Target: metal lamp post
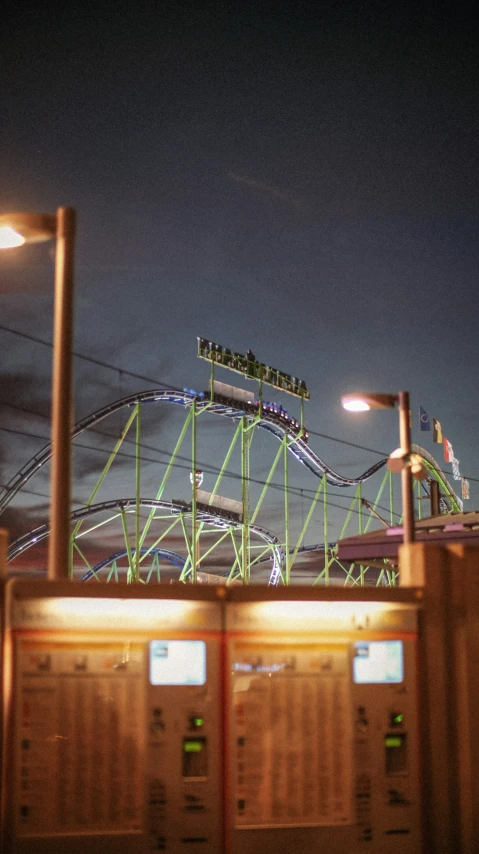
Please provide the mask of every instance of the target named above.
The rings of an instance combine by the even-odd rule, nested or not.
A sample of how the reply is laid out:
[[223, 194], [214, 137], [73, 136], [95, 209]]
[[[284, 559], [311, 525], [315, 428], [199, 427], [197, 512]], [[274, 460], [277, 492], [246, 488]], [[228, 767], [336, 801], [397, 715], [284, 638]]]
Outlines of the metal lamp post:
[[391, 409], [398, 405], [399, 415], [400, 454], [397, 458], [398, 467], [394, 470], [400, 470], [401, 474], [402, 507], [403, 517], [403, 540], [405, 544], [415, 542], [414, 514], [413, 499], [411, 455], [410, 408], [409, 393], [404, 390], [395, 395], [389, 394], [374, 394], [364, 393], [344, 395], [341, 399], [342, 406], [349, 411], [360, 412], [372, 409]]
[[27, 242], [39, 242], [56, 238], [52, 391], [52, 449], [50, 515], [50, 535], [48, 565], [48, 578], [52, 580], [69, 578], [71, 463], [71, 435], [73, 420], [73, 358], [72, 353], [73, 331], [74, 248], [76, 217], [74, 209], [62, 206], [55, 214], [12, 214], [0, 216], [0, 248], [13, 248]]

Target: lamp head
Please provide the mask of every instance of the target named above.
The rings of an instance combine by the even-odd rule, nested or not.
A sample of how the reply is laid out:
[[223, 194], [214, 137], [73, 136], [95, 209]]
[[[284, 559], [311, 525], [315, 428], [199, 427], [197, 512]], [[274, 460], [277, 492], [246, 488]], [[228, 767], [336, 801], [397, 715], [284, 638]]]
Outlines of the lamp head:
[[57, 221], [55, 214], [44, 214], [15, 213], [0, 215], [0, 249], [14, 248], [22, 245], [27, 242], [30, 243], [41, 242], [49, 240], [56, 236]]
[[341, 397], [341, 403], [344, 409], [354, 412], [361, 412], [373, 409], [393, 409], [398, 402], [398, 395], [378, 393], [350, 393]]
[[427, 478], [428, 472], [424, 464], [422, 457], [418, 454], [412, 453], [409, 454], [399, 447], [388, 456], [387, 465], [388, 470], [395, 474], [399, 474], [406, 467], [410, 468], [411, 473], [415, 480], [421, 481]]

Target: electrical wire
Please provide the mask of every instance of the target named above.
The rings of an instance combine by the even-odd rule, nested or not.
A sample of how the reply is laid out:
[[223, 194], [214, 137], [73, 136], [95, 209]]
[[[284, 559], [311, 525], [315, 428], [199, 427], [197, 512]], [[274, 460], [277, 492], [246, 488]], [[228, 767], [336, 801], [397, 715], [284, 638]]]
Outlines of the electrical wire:
[[[165, 381], [139, 374], [78, 352], [73, 351], [73, 356], [78, 359], [88, 362], [102, 368], [113, 371], [122, 375], [147, 382], [159, 387], [174, 390], [177, 388]], [[388, 456], [388, 452], [372, 448], [325, 434], [314, 430], [308, 430], [309, 435], [313, 435], [323, 439], [335, 442], [358, 450], [362, 450], [368, 452], [381, 456]], [[0, 330], [23, 338], [30, 341], [47, 347], [53, 350], [53, 343], [27, 333], [0, 324]], [[479, 483], [479, 478], [475, 478], [462, 475], [470, 480], [477, 480]], [[12, 404], [1, 404], [21, 409], [23, 409]], [[27, 412], [29, 410], [21, 410]]]
[[[137, 379], [173, 390], [176, 388], [168, 383], [127, 370], [110, 364], [98, 359], [73, 351], [73, 356], [78, 359], [88, 362], [96, 366], [116, 372], [132, 378]], [[16, 330], [10, 328], [0, 324], [0, 330], [23, 338], [27, 340], [47, 347], [53, 350], [53, 343], [39, 338], [30, 334]]]
[[[175, 387], [165, 381], [139, 374], [78, 352], [74, 351], [73, 354], [75, 358], [85, 361], [98, 367], [113, 371], [122, 375], [147, 382], [159, 387], [175, 390]], [[313, 435], [323, 439], [381, 456], [388, 456], [387, 452], [365, 446], [325, 434], [318, 431], [308, 430], [309, 435]], [[0, 324], [0, 330], [49, 348], [53, 350], [53, 343], [27, 333]], [[0, 404], [35, 417], [47, 418], [48, 417], [14, 404], [0, 402]], [[479, 478], [463, 474], [462, 477], [474, 482], [479, 482]], [[100, 431], [93, 431], [103, 435]]]
[[[323, 439], [328, 439], [343, 445], [348, 445], [353, 448], [366, 451], [383, 456], [389, 456], [385, 451], [378, 451], [352, 442], [348, 442], [343, 439], [335, 439], [334, 436], [329, 436], [324, 433], [319, 433], [313, 430], [308, 430], [309, 435], [318, 436]], [[36, 412], [14, 403], [2, 403], [0, 400], [0, 405], [4, 406], [10, 409], [14, 409], [19, 412], [50, 422], [49, 416], [45, 415], [40, 412]], [[91, 427], [90, 432], [111, 440], [118, 438]], [[146, 445], [142, 442], [141, 446], [147, 450], [151, 450], [168, 455], [169, 451]], [[30, 436], [48, 442], [45, 437], [35, 436], [26, 432], [16, 431], [21, 435]], [[479, 483], [479, 478], [476, 478], [471, 475], [462, 475], [470, 481]], [[0, 430], [7, 432], [16, 432], [9, 428], [0, 426]], [[87, 447], [76, 442], [75, 447]]]
[[[292, 497], [301, 499], [305, 494], [311, 498], [316, 494], [315, 490], [309, 488], [289, 486], [287, 489], [283, 484], [272, 481], [268, 484], [271, 489], [279, 492], [283, 495], [287, 494]], [[348, 506], [337, 504], [330, 500], [332, 495], [336, 499], [347, 501], [351, 498], [341, 493], [332, 492], [329, 488], [327, 502], [329, 506], [344, 511]], [[111, 450], [76, 442], [74, 447], [84, 450], [97, 452], [110, 455]], [[174, 468], [191, 472], [191, 463], [187, 457], [178, 454], [178, 459], [185, 461], [172, 463]], [[222, 468], [202, 463], [198, 460], [198, 465], [204, 473], [217, 476]], [[25, 437], [45, 440], [44, 437], [8, 428], [0, 428], [0, 430]], [[157, 465], [166, 466], [167, 462], [142, 456], [141, 462]], [[240, 481], [242, 476], [237, 473], [226, 470], [223, 473], [224, 477], [231, 480]], [[147, 445], [140, 444], [141, 448], [170, 456], [170, 452]], [[136, 460], [136, 456], [119, 450], [115, 456], [130, 460]], [[266, 486], [266, 481], [256, 478], [250, 477], [249, 482], [261, 487]], [[375, 508], [389, 513], [389, 508], [378, 504]], [[324, 505], [324, 497], [318, 496], [318, 502]], [[107, 434], [99, 433], [105, 438], [114, 438]], [[358, 515], [362, 512], [353, 508], [352, 512]], [[125, 443], [134, 444], [132, 440], [124, 439]], [[6, 484], [0, 484], [0, 488], [6, 489]], [[401, 514], [393, 513], [399, 518]], [[40, 494], [32, 492], [28, 494]]]

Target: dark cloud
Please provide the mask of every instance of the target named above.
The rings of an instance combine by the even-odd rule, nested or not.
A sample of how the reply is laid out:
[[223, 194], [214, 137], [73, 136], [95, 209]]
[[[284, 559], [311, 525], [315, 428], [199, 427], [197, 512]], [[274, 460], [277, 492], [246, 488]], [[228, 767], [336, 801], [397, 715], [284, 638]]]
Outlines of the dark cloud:
[[7, 507], [0, 516], [0, 526], [8, 531], [10, 543], [14, 541], [28, 530], [33, 530], [44, 522], [37, 510], [33, 511], [26, 507]]
[[9, 424], [18, 417], [19, 411], [31, 421], [37, 419], [42, 420], [50, 418], [51, 398], [51, 392], [49, 378], [44, 376], [37, 377], [33, 373], [16, 372], [14, 373], [2, 373], [0, 378], [1, 412], [2, 420], [6, 419]]

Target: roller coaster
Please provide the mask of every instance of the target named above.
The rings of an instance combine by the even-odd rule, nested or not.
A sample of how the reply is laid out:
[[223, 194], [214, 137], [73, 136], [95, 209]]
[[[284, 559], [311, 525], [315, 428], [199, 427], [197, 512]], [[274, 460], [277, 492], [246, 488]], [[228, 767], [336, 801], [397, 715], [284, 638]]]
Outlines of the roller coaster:
[[[310, 446], [310, 438], [301, 421], [291, 416], [281, 405], [254, 399], [242, 400], [217, 392], [212, 379], [210, 391], [198, 392], [192, 389], [157, 389], [140, 392], [110, 403], [79, 422], [71, 433], [74, 449], [80, 435], [98, 436], [98, 425], [114, 416], [123, 418], [120, 434], [114, 441], [104, 468], [100, 472], [85, 504], [72, 512], [70, 576], [82, 581], [110, 581], [124, 578], [132, 582], [162, 581], [165, 563], [174, 568], [180, 582], [248, 583], [262, 581], [271, 585], [288, 584], [298, 579], [305, 557], [313, 556], [316, 567], [308, 578], [311, 584], [395, 584], [398, 576], [393, 567], [342, 566], [336, 556], [336, 542], [329, 539], [329, 488], [354, 491], [337, 540], [344, 536], [353, 517], [358, 520], [361, 534], [373, 524], [397, 525], [401, 518], [394, 508], [394, 482], [383, 458], [354, 479], [335, 472]], [[184, 414], [176, 441], [153, 495], [142, 496], [142, 478], [147, 464], [141, 431], [142, 413], [154, 404], [168, 404], [183, 410]], [[220, 467], [214, 467], [215, 482], [211, 493], [201, 494], [198, 487], [198, 425], [211, 416], [229, 422], [234, 432]], [[0, 493], [0, 514], [8, 507], [27, 484], [51, 460], [51, 445], [46, 445], [18, 471]], [[427, 496], [429, 480], [439, 481], [443, 512], [460, 511], [462, 504], [434, 459], [421, 448], [415, 447], [428, 471], [428, 481], [417, 486], [417, 513], [421, 516], [421, 497]], [[132, 459], [133, 495], [97, 500], [105, 489], [114, 464], [133, 441], [135, 449]], [[252, 439], [257, 430], [273, 437], [278, 445], [265, 478], [250, 477]], [[291, 461], [307, 471], [315, 487], [308, 492], [308, 510], [301, 522], [291, 512], [291, 495], [298, 495], [298, 489], [291, 485]], [[180, 452], [187, 435], [191, 433], [191, 448], [188, 458], [191, 485], [187, 499], [165, 499], [166, 488], [172, 488], [173, 474], [182, 459]], [[49, 537], [49, 524], [42, 524], [13, 542], [8, 554], [13, 571], [20, 556]], [[279, 485], [272, 479], [281, 468], [282, 460], [282, 516], [277, 531], [270, 521], [259, 524], [259, 513], [268, 519], [266, 496]], [[220, 500], [220, 487], [231, 475], [232, 456], [240, 454], [233, 483], [239, 500]], [[322, 509], [322, 543], [305, 544], [318, 503]], [[366, 502], [361, 491], [382, 470], [382, 480], [374, 496]], [[384, 494], [390, 498], [386, 510], [380, 503]], [[250, 489], [254, 483], [257, 495], [253, 503]], [[101, 445], [105, 445], [105, 433], [101, 433]]]

